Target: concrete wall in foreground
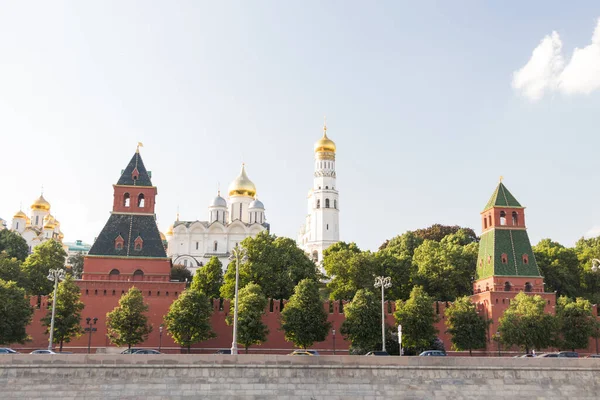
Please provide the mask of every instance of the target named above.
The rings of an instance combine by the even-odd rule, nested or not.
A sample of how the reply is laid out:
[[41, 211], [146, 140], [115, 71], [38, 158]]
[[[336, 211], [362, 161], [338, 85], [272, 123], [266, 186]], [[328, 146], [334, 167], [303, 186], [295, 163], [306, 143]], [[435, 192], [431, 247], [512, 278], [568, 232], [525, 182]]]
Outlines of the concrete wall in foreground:
[[427, 357], [377, 357], [343, 356], [301, 357], [266, 355], [230, 356], [208, 355], [116, 355], [61, 355], [49, 356], [17, 355], [13, 356], [0, 356], [0, 398], [5, 399], [107, 399], [195, 399], [200, 398], [223, 399], [472, 399], [483, 398], [487, 400], [520, 398], [569, 399], [594, 399], [600, 392], [600, 359], [542, 359]]

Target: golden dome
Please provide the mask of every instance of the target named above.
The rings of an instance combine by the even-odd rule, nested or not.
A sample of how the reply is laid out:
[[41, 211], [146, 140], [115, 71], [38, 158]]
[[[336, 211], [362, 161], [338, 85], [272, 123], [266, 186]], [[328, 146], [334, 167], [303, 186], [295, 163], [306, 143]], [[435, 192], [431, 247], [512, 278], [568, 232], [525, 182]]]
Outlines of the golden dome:
[[254, 184], [248, 177], [245, 170], [245, 166], [246, 165], [242, 164], [241, 172], [237, 178], [230, 184], [229, 189], [229, 196], [233, 196], [237, 195], [242, 196], [255, 197], [256, 193], [256, 188]]
[[315, 153], [320, 152], [331, 152], [335, 153], [336, 149], [336, 145], [335, 144], [332, 140], [328, 138], [326, 134], [327, 128], [325, 125], [323, 129], [323, 134], [322, 138], [315, 143], [314, 147], [314, 151]]
[[[173, 225], [170, 225], [168, 228], [168, 229], [166, 233], [167, 236], [173, 236]], [[161, 237], [164, 241], [165, 239], [163, 238], [163, 234], [161, 232]]]
[[26, 214], [20, 210], [13, 216], [13, 219], [22, 218], [27, 220], [28, 218]]
[[31, 226], [31, 219], [28, 217], [27, 216], [26, 222], [26, 226]]
[[159, 232], [160, 236], [162, 241], [166, 241], [166, 237], [165, 234], [164, 234], [161, 232]]
[[50, 209], [50, 203], [46, 201], [42, 194], [31, 206], [31, 210], [40, 210], [49, 211]]
[[61, 232], [59, 232], [59, 236], [58, 236], [61, 241], [64, 239], [64, 234]]
[[55, 225], [52, 221], [48, 221], [44, 226], [44, 229], [47, 229], [54, 230], [56, 226]]

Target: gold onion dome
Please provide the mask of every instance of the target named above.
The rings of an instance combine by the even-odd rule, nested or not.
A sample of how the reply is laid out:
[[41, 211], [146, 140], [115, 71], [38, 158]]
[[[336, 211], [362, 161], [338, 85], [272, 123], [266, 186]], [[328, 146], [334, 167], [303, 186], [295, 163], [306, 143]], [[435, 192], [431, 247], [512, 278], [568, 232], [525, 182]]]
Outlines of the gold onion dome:
[[23, 211], [19, 210], [13, 217], [13, 219], [22, 218], [27, 220], [28, 218], [26, 214]]
[[[166, 235], [171, 236], [173, 236], [173, 225], [170, 225], [167, 230]], [[162, 232], [161, 234], [161, 239], [162, 237]]]
[[56, 226], [55, 225], [53, 221], [47, 221], [45, 225], [44, 224], [44, 229], [49, 229], [54, 230]]
[[235, 195], [243, 196], [256, 197], [256, 188], [254, 184], [248, 177], [245, 170], [245, 166], [246, 165], [242, 164], [241, 172], [237, 178], [230, 184], [229, 189], [229, 196], [237, 196]]
[[323, 134], [322, 138], [317, 141], [314, 146], [314, 151], [315, 153], [320, 152], [331, 152], [335, 153], [336, 151], [336, 146], [334, 142], [330, 139], [328, 138], [326, 132], [328, 127], [324, 126], [323, 130]]
[[167, 240], [166, 239], [165, 233], [164, 235], [162, 232], [158, 232], [160, 233], [161, 240], [163, 241]]
[[42, 196], [44, 195], [40, 195], [40, 197], [31, 205], [31, 209], [34, 210], [40, 210], [49, 211], [50, 209], [50, 203]]

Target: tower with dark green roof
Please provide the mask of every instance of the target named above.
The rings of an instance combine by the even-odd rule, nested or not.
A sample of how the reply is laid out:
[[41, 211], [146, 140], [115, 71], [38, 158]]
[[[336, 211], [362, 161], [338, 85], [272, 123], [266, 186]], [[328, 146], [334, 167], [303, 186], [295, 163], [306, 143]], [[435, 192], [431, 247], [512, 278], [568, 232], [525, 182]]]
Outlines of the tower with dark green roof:
[[525, 209], [506, 187], [502, 182], [500, 182], [481, 213], [482, 229], [474, 287], [475, 294], [485, 291], [500, 291], [513, 292], [517, 291], [534, 292], [544, 292], [543, 279], [538, 268], [525, 225]]

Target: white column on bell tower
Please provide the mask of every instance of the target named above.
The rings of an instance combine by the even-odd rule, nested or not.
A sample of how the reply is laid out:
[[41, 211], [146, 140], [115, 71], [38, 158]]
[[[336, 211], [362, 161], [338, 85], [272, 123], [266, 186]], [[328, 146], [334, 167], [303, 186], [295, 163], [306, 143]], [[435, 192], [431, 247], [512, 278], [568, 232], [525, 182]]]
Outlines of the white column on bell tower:
[[314, 171], [313, 186], [308, 195], [307, 202], [308, 213], [305, 224], [301, 230], [298, 240], [298, 245], [316, 262], [320, 264], [323, 258], [323, 251], [331, 245], [339, 241], [339, 194], [336, 184], [336, 174], [335, 161], [336, 147], [334, 142], [327, 137], [327, 128], [324, 124], [322, 138], [314, 144]]

